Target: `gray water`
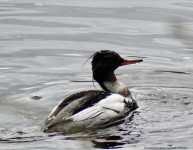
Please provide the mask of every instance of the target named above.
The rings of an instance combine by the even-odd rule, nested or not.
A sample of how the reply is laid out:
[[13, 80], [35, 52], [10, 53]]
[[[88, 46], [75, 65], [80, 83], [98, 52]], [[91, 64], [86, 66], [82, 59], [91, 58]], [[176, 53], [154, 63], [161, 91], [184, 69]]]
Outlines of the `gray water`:
[[[122, 150], [135, 149], [144, 149], [148, 147], [167, 148], [184, 148], [193, 149], [193, 101], [193, 87], [192, 83], [193, 79], [193, 53], [192, 49], [193, 29], [193, 2], [189, 0], [151, 1], [151, 0], [142, 1], [128, 0], [114, 0], [108, 1], [96, 0], [54, 0], [56, 1], [44, 0], [39, 1], [25, 0], [0, 0], [0, 102], [0, 149], [30, 149], [76, 149], [80, 150], [89, 149], [97, 149], [114, 148]], [[94, 89], [92, 82], [83, 82], [92, 80], [90, 60], [82, 67], [87, 58], [95, 52], [103, 49], [107, 49], [117, 51], [124, 59], [143, 59], [144, 62], [133, 65], [121, 67], [116, 71], [117, 77], [120, 81], [127, 85], [138, 103], [139, 107], [131, 119], [120, 125], [106, 129], [98, 131], [94, 134], [79, 133], [72, 135], [57, 135], [54, 133], [49, 134], [41, 132], [41, 127], [45, 119], [54, 107], [67, 96], [73, 93], [85, 90]], [[39, 96], [40, 99], [34, 99], [33, 96]], [[96, 88], [100, 89], [96, 82], [95, 84]]]

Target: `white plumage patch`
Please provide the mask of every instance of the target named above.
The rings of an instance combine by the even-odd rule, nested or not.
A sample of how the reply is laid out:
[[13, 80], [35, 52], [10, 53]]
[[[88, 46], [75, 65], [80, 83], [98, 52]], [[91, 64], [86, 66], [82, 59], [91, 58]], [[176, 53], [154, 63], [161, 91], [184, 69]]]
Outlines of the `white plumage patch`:
[[104, 84], [107, 89], [110, 89], [108, 90], [116, 93], [122, 92], [126, 89], [128, 88], [123, 84], [120, 82], [117, 81], [117, 80], [113, 82], [109, 82], [105, 81]]
[[125, 105], [124, 100], [126, 98], [118, 94], [111, 94], [111, 95], [100, 101], [93, 106], [83, 110], [80, 112], [70, 117], [69, 118], [69, 119], [73, 119], [73, 121], [82, 121], [94, 118], [101, 119], [99, 120], [104, 119], [110, 117], [115, 117], [119, 112], [123, 110]]

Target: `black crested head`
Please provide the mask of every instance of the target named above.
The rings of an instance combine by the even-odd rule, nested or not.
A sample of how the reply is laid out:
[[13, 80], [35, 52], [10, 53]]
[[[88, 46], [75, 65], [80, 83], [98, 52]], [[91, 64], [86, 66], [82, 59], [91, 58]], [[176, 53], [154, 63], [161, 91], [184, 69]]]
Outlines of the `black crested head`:
[[93, 54], [93, 58], [91, 63], [92, 65], [93, 76], [94, 80], [95, 80], [105, 89], [103, 86], [103, 82], [106, 81], [115, 81], [117, 80], [114, 74], [114, 71], [120, 66], [131, 64], [139, 63], [140, 62], [144, 60], [127, 60], [123, 59], [120, 55], [113, 51], [107, 50], [100, 50], [102, 51], [98, 51]]
[[122, 58], [116, 52], [108, 50], [102, 50], [94, 53], [93, 58], [91, 63], [92, 65], [93, 76], [94, 80], [96, 80], [100, 85], [103, 89], [108, 90], [104, 87], [103, 82], [106, 81], [115, 81], [116, 79], [115, 74], [114, 76], [114, 72], [120, 65], [121, 67]]
[[93, 72], [98, 71], [101, 73], [109, 71], [111, 72], [115, 70], [120, 66], [123, 61], [123, 60], [116, 52], [108, 50], [100, 50], [102, 51], [95, 52], [93, 56], [93, 59], [91, 63], [92, 63], [92, 70]]
[[113, 51], [107, 50], [100, 50], [102, 51], [95, 52], [93, 56], [92, 64], [93, 78], [95, 80], [99, 83], [102, 88], [106, 90], [104, 86], [103, 87], [103, 82], [106, 81], [115, 81], [117, 80], [115, 74], [114, 76], [114, 72], [124, 61], [124, 59], [120, 57], [120, 55]]

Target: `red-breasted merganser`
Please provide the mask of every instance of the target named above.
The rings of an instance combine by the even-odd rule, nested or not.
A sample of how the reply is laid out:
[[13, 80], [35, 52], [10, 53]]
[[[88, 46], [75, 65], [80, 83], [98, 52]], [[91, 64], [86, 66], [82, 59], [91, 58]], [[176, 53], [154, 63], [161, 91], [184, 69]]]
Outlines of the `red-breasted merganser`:
[[133, 99], [129, 90], [125, 85], [117, 81], [114, 71], [120, 66], [138, 63], [144, 61], [140, 59], [138, 60], [126, 60], [119, 56], [116, 52], [107, 50], [100, 50], [102, 51], [95, 52], [91, 63], [92, 65], [93, 79], [98, 82], [103, 91], [95, 90], [84, 91], [71, 95], [63, 100], [50, 114], [45, 121], [43, 129], [46, 132], [55, 132], [72, 133], [76, 132], [83, 131], [83, 129], [93, 129], [104, 128], [116, 124], [130, 114], [134, 110], [138, 108], [137, 102]]

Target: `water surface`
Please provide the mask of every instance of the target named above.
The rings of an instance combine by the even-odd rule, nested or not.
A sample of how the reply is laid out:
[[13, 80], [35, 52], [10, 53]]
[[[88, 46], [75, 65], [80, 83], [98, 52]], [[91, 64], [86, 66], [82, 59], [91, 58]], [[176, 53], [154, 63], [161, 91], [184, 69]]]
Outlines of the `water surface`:
[[[50, 1], [45, 0], [39, 1], [24, 0], [12, 1], [5, 0], [0, 2], [0, 72], [0, 119], [0, 149], [83, 149], [113, 148], [122, 149], [144, 149], [144, 147], [186, 147], [192, 150], [193, 128], [193, 111], [192, 107], [193, 91], [192, 81], [193, 65], [192, 59], [193, 55], [191, 42], [193, 17], [192, 16], [192, 2], [187, 0], [172, 0], [168, 2], [150, 1], [88, 1], [84, 0], [74, 1], [60, 1], [62, 0]], [[59, 135], [42, 133], [40, 129], [46, 117], [57, 104], [67, 96], [73, 93], [94, 88], [92, 82], [72, 82], [75, 81], [92, 81], [90, 61], [81, 69], [82, 66], [89, 56], [100, 49], [108, 49], [116, 51], [123, 57], [127, 59], [143, 58], [144, 62], [139, 64], [121, 67], [116, 72], [118, 79], [129, 87], [140, 108], [135, 112], [131, 118], [121, 125], [98, 131], [92, 135], [81, 133], [73, 135]], [[39, 99], [33, 99], [33, 96], [40, 96]], [[96, 88], [100, 89], [96, 82], [95, 84]]]

